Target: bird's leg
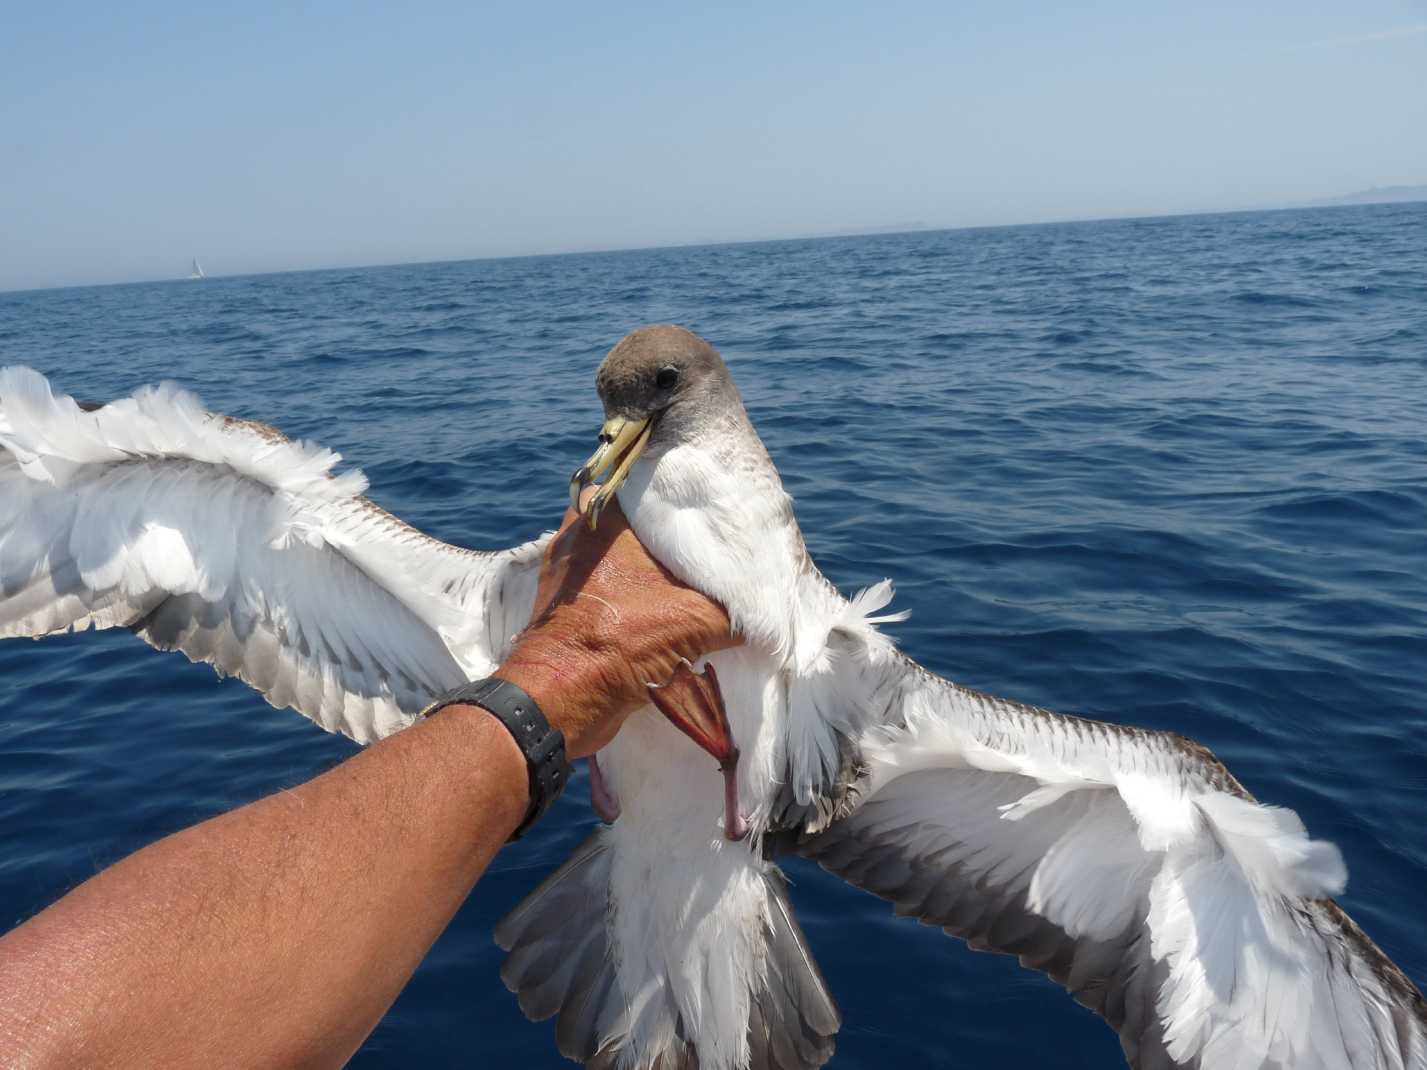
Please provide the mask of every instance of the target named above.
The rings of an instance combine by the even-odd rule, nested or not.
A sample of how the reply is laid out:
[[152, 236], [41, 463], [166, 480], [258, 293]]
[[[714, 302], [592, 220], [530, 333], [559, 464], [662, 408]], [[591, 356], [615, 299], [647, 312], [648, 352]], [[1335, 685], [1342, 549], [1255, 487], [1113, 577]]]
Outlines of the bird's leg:
[[619, 800], [602, 776], [596, 753], [589, 756], [589, 769], [592, 807], [599, 818], [607, 824], [613, 824], [621, 814]]
[[741, 810], [737, 777], [738, 749], [734, 747], [731, 759], [720, 763], [719, 768], [724, 780], [725, 808], [724, 836], [731, 841], [737, 842], [745, 838], [749, 830], [748, 822]]
[[739, 750], [733, 743], [731, 731], [716, 673], [712, 665], [706, 665], [703, 673], [694, 672], [691, 662], [682, 659], [670, 680], [664, 685], [648, 684], [651, 700], [666, 718], [717, 760], [724, 778], [725, 810], [725, 837], [736, 842], [748, 834], [748, 824], [740, 809], [737, 776]]

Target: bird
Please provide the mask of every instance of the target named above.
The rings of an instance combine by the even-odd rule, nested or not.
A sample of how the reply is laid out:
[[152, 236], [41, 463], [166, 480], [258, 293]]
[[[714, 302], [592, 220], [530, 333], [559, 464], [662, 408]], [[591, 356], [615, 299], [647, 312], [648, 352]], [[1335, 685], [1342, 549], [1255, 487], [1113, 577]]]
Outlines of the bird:
[[[980, 692], [937, 675], [903, 655], [879, 626], [894, 620], [889, 580], [844, 598], [813, 564], [781, 480], [716, 349], [680, 326], [645, 325], [616, 343], [595, 375], [605, 418], [596, 450], [571, 481], [590, 525], [616, 500], [641, 542], [672, 574], [722, 604], [743, 643], [683, 667], [698, 710], [658, 692], [597, 755], [597, 807], [606, 821], [496, 926], [504, 981], [532, 1020], [554, 1019], [558, 1051], [581, 1064], [614, 1070], [809, 1070], [831, 1059], [842, 1018], [791, 907], [778, 859], [798, 855], [976, 948], [1005, 952], [1051, 977], [1113, 1027], [1132, 1068], [1427, 1070], [1427, 1008], [1418, 989], [1333, 900], [1347, 878], [1338, 848], [1311, 838], [1293, 811], [1258, 802], [1207, 749], [1181, 735], [1067, 716]], [[421, 534], [365, 499], [361, 473], [336, 473], [337, 455], [258, 423], [212, 414], [181, 388], [160, 385], [99, 407], [75, 403], [30, 369], [0, 370], [0, 638], [115, 626], [248, 681], [268, 699], [365, 743], [410, 725], [435, 694], [494, 669], [530, 617], [544, 540], [490, 553], [455, 548]]]

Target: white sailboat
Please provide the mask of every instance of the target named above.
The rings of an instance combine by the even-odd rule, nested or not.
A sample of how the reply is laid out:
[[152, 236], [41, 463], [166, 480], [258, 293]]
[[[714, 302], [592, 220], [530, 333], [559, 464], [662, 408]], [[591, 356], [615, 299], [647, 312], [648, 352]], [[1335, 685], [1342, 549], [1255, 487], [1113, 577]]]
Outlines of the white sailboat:
[[195, 257], [192, 261], [191, 271], [189, 277], [191, 279], [204, 279], [206, 276], [201, 265]]

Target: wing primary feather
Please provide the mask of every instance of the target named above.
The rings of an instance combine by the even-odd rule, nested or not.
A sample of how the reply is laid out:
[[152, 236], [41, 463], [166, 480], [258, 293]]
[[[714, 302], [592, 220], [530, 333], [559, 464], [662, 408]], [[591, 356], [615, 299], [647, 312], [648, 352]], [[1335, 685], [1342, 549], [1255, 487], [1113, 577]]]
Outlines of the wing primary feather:
[[[253, 684], [275, 706], [293, 705], [323, 726], [366, 742], [404, 727], [436, 692], [494, 667], [494, 655], [528, 619], [542, 542], [512, 551], [481, 553], [450, 546], [423, 535], [360, 496], [367, 483], [359, 471], [336, 473], [337, 453], [289, 440], [268, 425], [210, 414], [191, 396], [170, 383], [103, 405], [77, 405], [28, 368], [0, 368], [0, 636], [39, 636], [88, 627], [124, 626], [159, 649], [175, 649]], [[486, 599], [499, 587], [521, 592], [492, 617]], [[481, 627], [488, 617], [500, 625], [498, 636]]]
[[1328, 897], [1343, 884], [1344, 872], [1336, 847], [1310, 839], [1292, 812], [1260, 805], [1208, 750], [1181, 735], [1126, 728], [1017, 704], [942, 680], [891, 650], [871, 644], [841, 653], [833, 683], [820, 691], [830, 722], [852, 729], [850, 752], [859, 756], [850, 809], [822, 828], [807, 820], [791, 848], [856, 885], [893, 902], [895, 909], [982, 949], [1007, 953], [1052, 977], [1117, 1030], [1127, 1058], [1134, 1067], [1268, 1068], [1294, 1066], [1296, 1070], [1427, 1070], [1427, 1013], [1417, 988]]

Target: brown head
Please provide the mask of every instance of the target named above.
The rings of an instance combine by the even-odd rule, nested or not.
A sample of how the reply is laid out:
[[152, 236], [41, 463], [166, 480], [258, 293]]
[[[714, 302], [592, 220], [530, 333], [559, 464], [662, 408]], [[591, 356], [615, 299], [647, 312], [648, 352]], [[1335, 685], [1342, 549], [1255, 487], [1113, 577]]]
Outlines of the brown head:
[[677, 406], [688, 409], [691, 402], [701, 407], [710, 402], [724, 401], [732, 386], [728, 370], [717, 351], [708, 342], [683, 327], [659, 324], [640, 327], [626, 335], [608, 354], [597, 371], [596, 384], [607, 417], [622, 416], [628, 419], [646, 418]]
[[608, 354], [597, 372], [596, 385], [607, 416], [600, 435], [601, 445], [571, 481], [572, 505], [584, 487], [607, 472], [604, 484], [585, 509], [591, 526], [639, 456], [652, 444], [657, 449], [692, 436], [708, 421], [743, 413], [742, 402], [720, 355], [709, 343], [684, 328], [672, 325], [646, 325], [627, 334]]

